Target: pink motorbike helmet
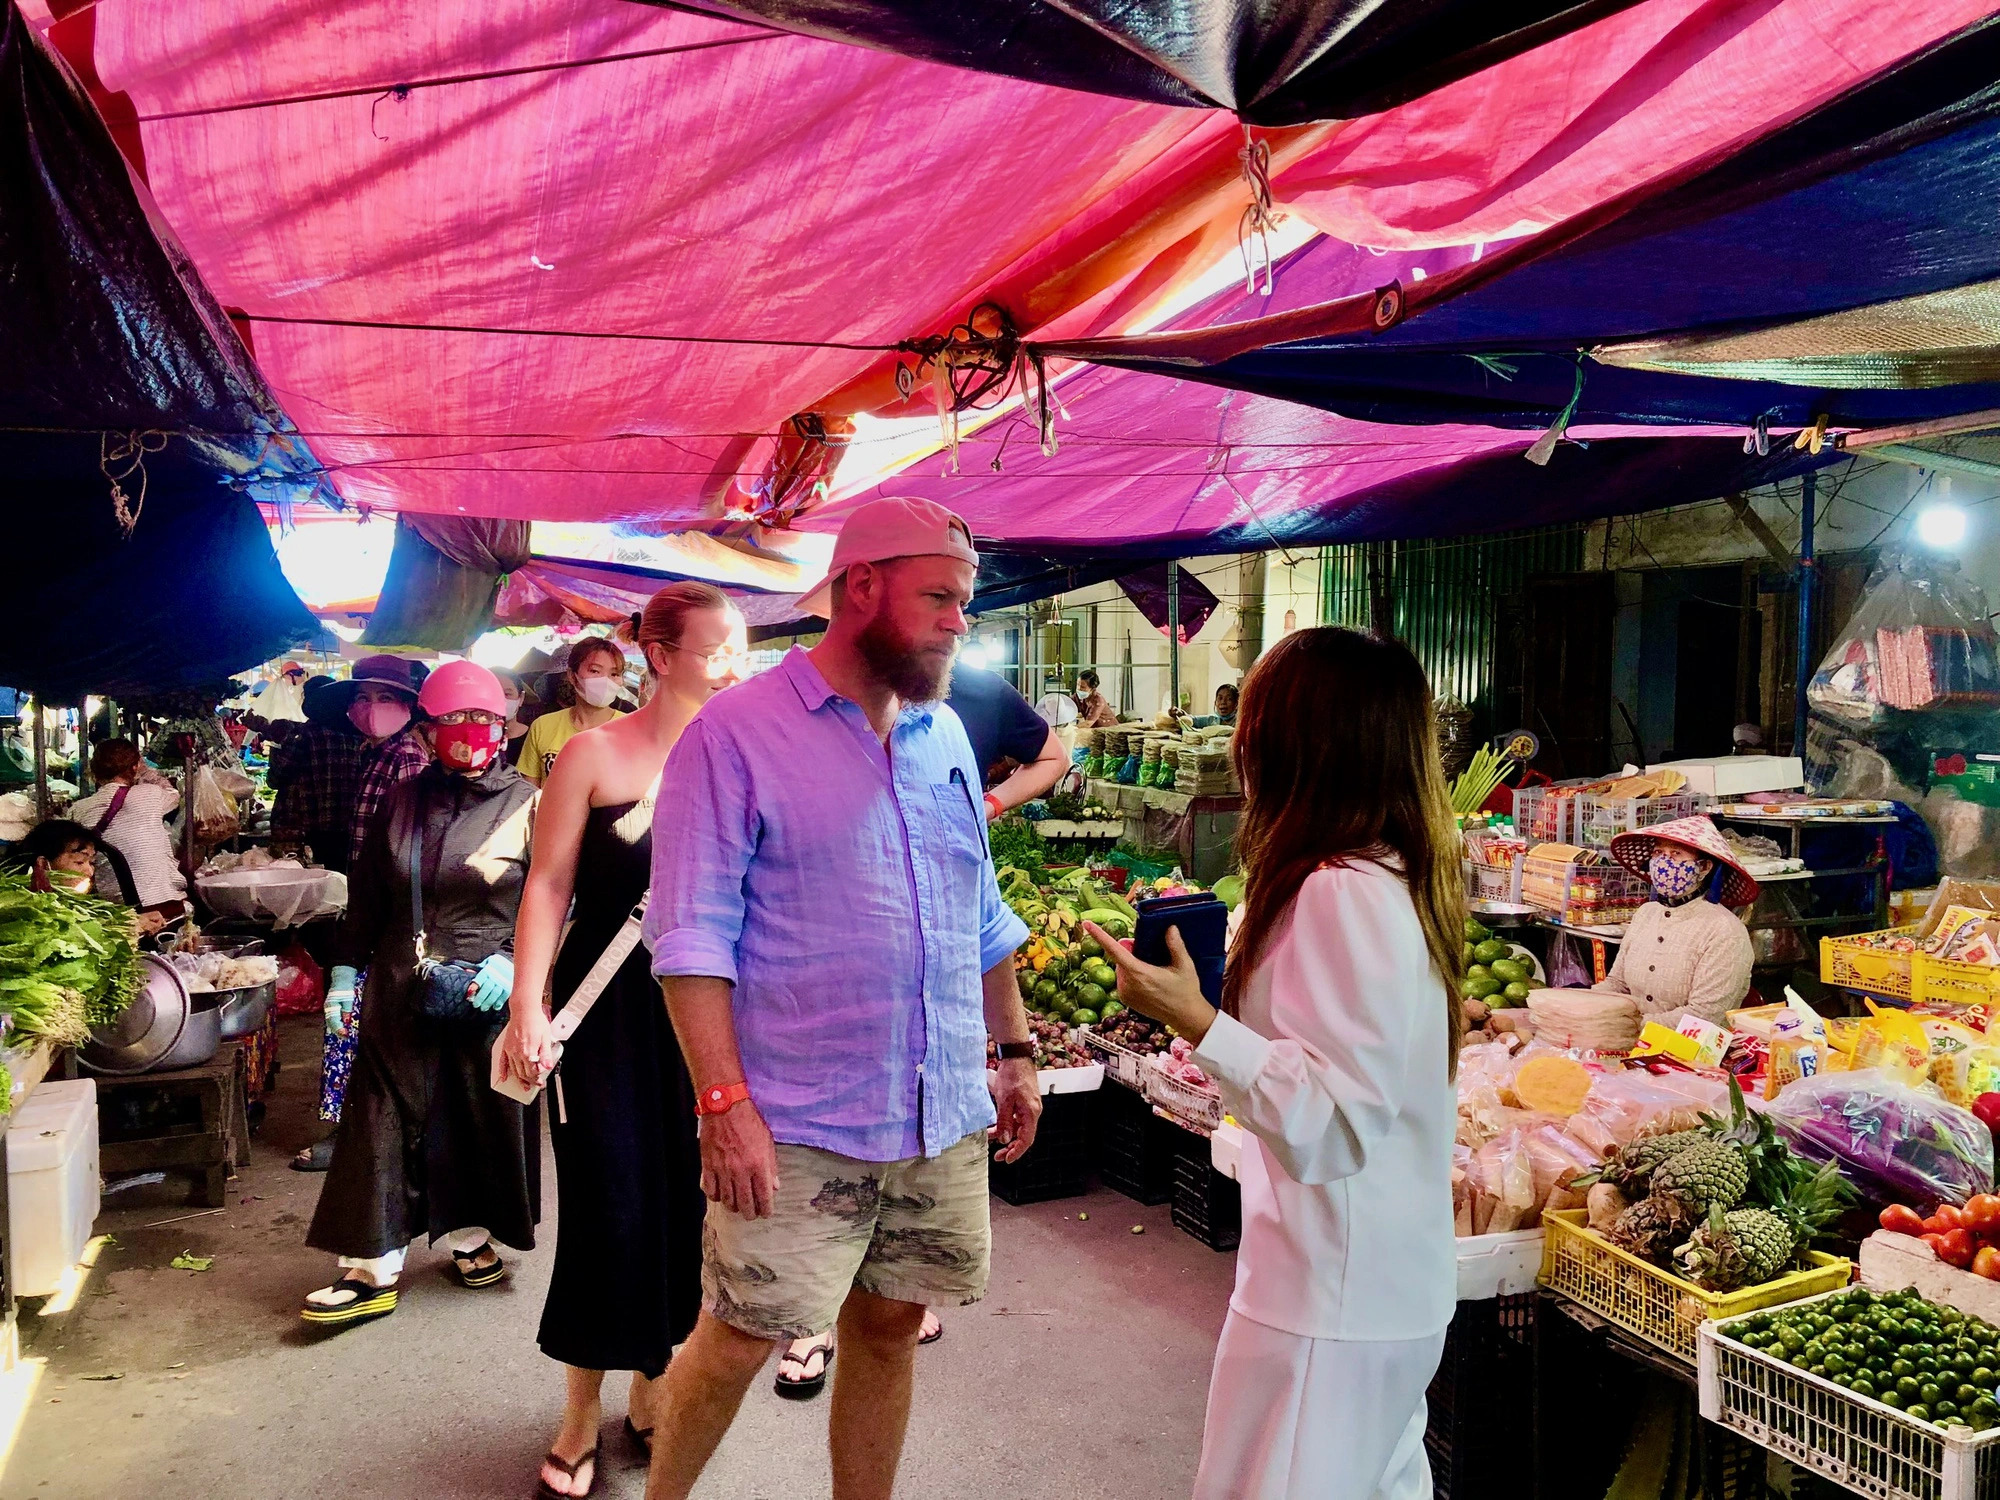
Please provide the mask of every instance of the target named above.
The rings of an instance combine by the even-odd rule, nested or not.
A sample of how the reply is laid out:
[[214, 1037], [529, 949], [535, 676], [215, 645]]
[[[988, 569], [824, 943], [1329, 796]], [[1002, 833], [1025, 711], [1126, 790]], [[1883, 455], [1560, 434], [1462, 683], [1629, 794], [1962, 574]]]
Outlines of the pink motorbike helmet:
[[505, 720], [508, 711], [502, 687], [492, 671], [471, 661], [461, 660], [445, 664], [432, 671], [423, 683], [418, 696], [418, 708], [432, 718], [448, 713], [471, 710], [485, 711]]

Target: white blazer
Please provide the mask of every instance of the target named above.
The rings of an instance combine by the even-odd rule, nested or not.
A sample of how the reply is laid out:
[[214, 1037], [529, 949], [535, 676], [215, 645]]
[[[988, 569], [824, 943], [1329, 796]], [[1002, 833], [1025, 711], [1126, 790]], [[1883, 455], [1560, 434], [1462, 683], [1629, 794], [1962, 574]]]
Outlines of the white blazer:
[[1457, 1103], [1449, 1071], [1445, 987], [1432, 969], [1413, 903], [1401, 875], [1375, 864], [1359, 863], [1309, 875], [1244, 989], [1241, 1020], [1220, 1015], [1194, 1054], [1249, 1137], [1240, 1166], [1243, 1226], [1232, 1311], [1261, 1324], [1306, 1338], [1403, 1341], [1438, 1334], [1448, 1325], [1456, 1306], [1456, 1262], [1450, 1180]]

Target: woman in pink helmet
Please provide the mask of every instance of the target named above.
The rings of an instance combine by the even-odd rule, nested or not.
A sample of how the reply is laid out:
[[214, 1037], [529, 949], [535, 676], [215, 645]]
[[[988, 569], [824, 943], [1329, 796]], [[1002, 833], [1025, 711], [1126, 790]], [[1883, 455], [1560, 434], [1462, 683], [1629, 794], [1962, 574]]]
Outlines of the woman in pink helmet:
[[486, 668], [460, 660], [431, 672], [417, 699], [432, 764], [393, 790], [369, 833], [354, 873], [330, 986], [352, 988], [356, 969], [367, 968], [367, 991], [331, 1169], [307, 1238], [310, 1245], [338, 1256], [339, 1276], [306, 1298], [300, 1316], [315, 1326], [336, 1327], [393, 1313], [406, 1247], [418, 1235], [443, 1244], [464, 1287], [490, 1287], [505, 1274], [494, 1240], [529, 1250], [539, 1214], [539, 1117], [490, 1088], [490, 1050], [508, 1014], [515, 918], [530, 860], [530, 830], [537, 789], [504, 762], [506, 704], [500, 684]]

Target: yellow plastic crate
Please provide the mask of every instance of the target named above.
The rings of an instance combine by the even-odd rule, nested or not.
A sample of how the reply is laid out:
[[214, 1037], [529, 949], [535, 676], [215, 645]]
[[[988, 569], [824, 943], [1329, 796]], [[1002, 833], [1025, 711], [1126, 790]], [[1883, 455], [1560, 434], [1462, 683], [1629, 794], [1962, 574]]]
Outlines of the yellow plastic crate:
[[[1883, 935], [1877, 933], [1845, 937], [1821, 938], [1821, 979], [1825, 984], [1863, 990], [1874, 994], [1909, 1000], [1913, 998], [1913, 954], [1884, 951], [1865, 946], [1867, 939]], [[1915, 938], [1918, 926], [1913, 925], [1885, 930]]]
[[2000, 966], [1967, 963], [1936, 958], [1919, 953], [1912, 956], [1913, 1002], [1935, 1001], [1961, 1005], [1991, 1004], [2000, 1000]]
[[1851, 1279], [1851, 1262], [1817, 1252], [1807, 1252], [1808, 1267], [1764, 1284], [1729, 1293], [1710, 1293], [1615, 1246], [1587, 1227], [1584, 1210], [1565, 1210], [1544, 1214], [1546, 1236], [1540, 1283], [1691, 1365], [1696, 1362], [1699, 1325], [1706, 1320], [1740, 1315], [1843, 1287]]

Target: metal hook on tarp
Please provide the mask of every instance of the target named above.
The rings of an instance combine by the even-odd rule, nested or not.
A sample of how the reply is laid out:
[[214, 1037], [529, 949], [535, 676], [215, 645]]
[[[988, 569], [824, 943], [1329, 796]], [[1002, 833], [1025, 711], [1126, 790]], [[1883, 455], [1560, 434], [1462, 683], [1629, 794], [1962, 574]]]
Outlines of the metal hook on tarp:
[[1253, 137], [1247, 125], [1243, 127], [1244, 143], [1238, 154], [1243, 175], [1250, 191], [1250, 201], [1239, 221], [1238, 242], [1246, 273], [1246, 294], [1255, 294], [1260, 270], [1263, 278], [1263, 294], [1269, 296], [1274, 289], [1274, 258], [1269, 239], [1286, 215], [1275, 209], [1270, 180], [1271, 153], [1268, 141]]

